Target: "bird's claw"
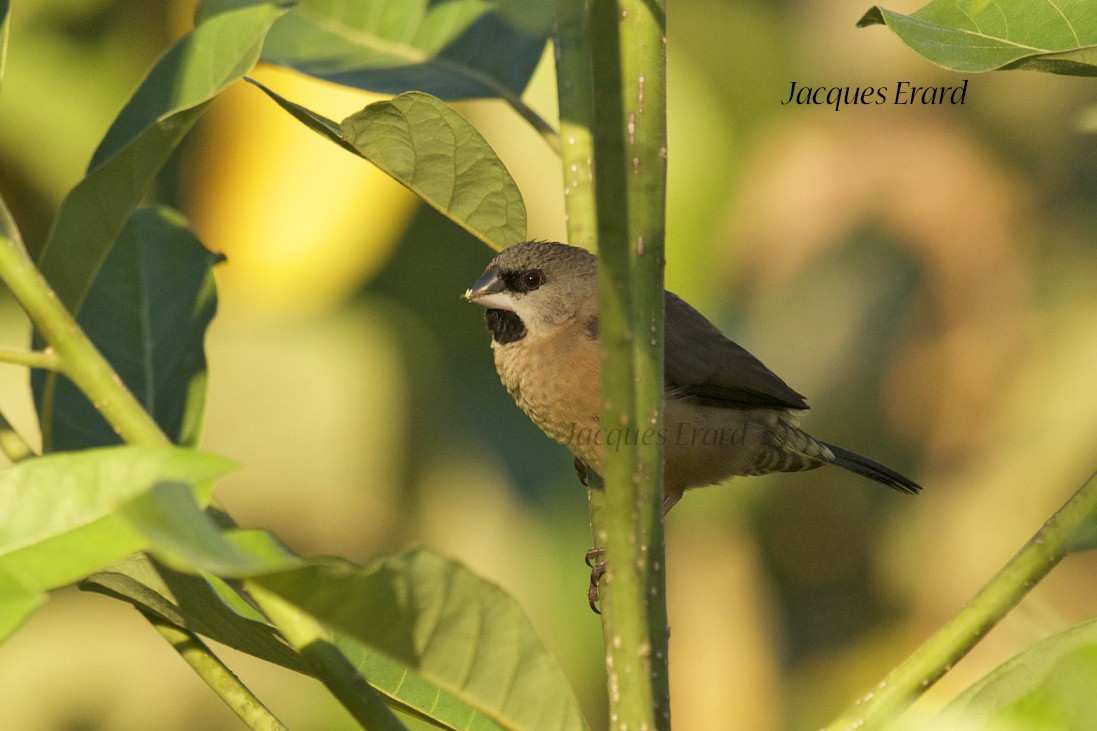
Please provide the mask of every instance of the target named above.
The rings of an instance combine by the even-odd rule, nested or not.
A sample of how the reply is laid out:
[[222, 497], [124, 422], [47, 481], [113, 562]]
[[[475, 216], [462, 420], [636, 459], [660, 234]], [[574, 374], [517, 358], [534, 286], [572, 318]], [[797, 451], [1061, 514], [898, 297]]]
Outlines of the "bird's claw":
[[601, 613], [598, 608], [599, 594], [599, 583], [607, 568], [607, 560], [601, 557], [605, 554], [605, 548], [591, 548], [585, 555], [585, 562], [591, 569], [590, 582], [588, 590], [588, 602], [592, 611], [597, 614]]

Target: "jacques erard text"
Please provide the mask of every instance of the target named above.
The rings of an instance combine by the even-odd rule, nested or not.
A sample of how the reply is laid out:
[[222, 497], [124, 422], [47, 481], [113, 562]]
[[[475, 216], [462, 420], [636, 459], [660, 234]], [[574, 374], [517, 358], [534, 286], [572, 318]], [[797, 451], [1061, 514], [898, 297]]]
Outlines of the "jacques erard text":
[[861, 105], [880, 105], [885, 104], [922, 106], [939, 105], [964, 105], [969, 81], [965, 79], [957, 86], [920, 86], [903, 80], [893, 86], [867, 87], [851, 87], [803, 86], [793, 80], [788, 95], [780, 104], [831, 106], [837, 112], [844, 106]]

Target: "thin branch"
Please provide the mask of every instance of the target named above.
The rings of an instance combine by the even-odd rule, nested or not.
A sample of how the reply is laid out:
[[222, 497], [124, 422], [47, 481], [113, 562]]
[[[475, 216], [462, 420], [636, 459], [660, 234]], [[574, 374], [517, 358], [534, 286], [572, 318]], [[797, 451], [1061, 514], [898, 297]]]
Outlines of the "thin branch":
[[0, 348], [0, 362], [47, 370], [58, 370], [60, 366], [59, 359], [56, 353], [50, 349], [39, 351], [32, 350], [28, 351], [5, 348]]
[[151, 613], [140, 611], [143, 615], [190, 666], [224, 701], [247, 726], [255, 731], [288, 731], [287, 727], [247, 688], [228, 667], [223, 664], [195, 634], [170, 623]]
[[871, 691], [827, 727], [825, 731], [848, 731], [882, 727], [908, 707], [973, 648], [1010, 610], [1071, 551], [1072, 543], [1080, 528], [1097, 513], [1097, 474], [1095, 474], [1079, 490], [985, 586], [971, 601]]

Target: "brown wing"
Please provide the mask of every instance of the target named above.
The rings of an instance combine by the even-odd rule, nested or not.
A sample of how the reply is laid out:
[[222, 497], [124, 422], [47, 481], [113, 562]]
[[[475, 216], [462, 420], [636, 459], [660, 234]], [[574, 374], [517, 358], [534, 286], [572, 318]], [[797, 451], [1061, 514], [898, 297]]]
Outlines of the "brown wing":
[[808, 408], [803, 396], [792, 389], [747, 351], [727, 338], [699, 312], [673, 293], [666, 292], [665, 378], [668, 393], [715, 406], [727, 408], [753, 408], [764, 407], [802, 410]]

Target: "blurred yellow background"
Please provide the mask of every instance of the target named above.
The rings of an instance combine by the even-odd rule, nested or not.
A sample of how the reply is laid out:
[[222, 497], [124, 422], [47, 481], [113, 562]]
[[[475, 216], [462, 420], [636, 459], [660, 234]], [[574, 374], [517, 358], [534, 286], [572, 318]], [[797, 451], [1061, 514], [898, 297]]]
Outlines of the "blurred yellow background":
[[[972, 76], [964, 107], [781, 107], [790, 83], [835, 86], [956, 83], [880, 28], [855, 29], [866, 2], [678, 0], [669, 8], [670, 160], [667, 285], [690, 300], [810, 400], [808, 430], [904, 471], [927, 488], [913, 500], [836, 470], [751, 479], [689, 495], [670, 516], [667, 531], [674, 723], [683, 731], [815, 729], [864, 691], [962, 605], [1097, 466], [1097, 140], [1076, 126], [1097, 94], [1092, 80], [1023, 73]], [[565, 449], [549, 442], [515, 408], [495, 377], [481, 313], [458, 300], [492, 254], [375, 170], [305, 129], [252, 87], [240, 83], [217, 100], [160, 180], [158, 195], [183, 209], [206, 246], [229, 257], [217, 270], [221, 307], [207, 339], [211, 375], [204, 448], [240, 461], [242, 469], [219, 486], [219, 498], [241, 524], [272, 529], [299, 552], [338, 554], [356, 561], [419, 544], [461, 561], [516, 595], [573, 682], [594, 730], [605, 728], [600, 624], [586, 606], [587, 505]], [[133, 3], [116, 0], [13, 2], [10, 56], [0, 96], [0, 190], [32, 246], [121, 105], [159, 53], [189, 28], [195, 2]], [[0, 699], [5, 727], [26, 731], [241, 728], [240, 724], [133, 611], [122, 604], [71, 590], [60, 593], [0, 650]], [[926, 714], [1031, 642], [1097, 613], [1097, 565], [1084, 555], [1069, 559], [916, 707]], [[498, 102], [456, 104], [483, 132], [518, 180], [530, 210], [530, 238], [564, 237], [560, 163], [532, 130]], [[224, 650], [231, 665], [294, 730], [353, 728], [317, 683]], [[289, 99], [339, 120], [376, 98], [268, 67], [254, 75]], [[25, 371], [3, 366], [0, 405], [21, 430], [34, 433]], [[551, 54], [547, 54], [524, 98], [550, 120], [556, 114]], [[0, 309], [0, 343], [23, 345], [29, 326], [7, 298]], [[922, 3], [895, 3], [893, 9], [909, 13]]]

